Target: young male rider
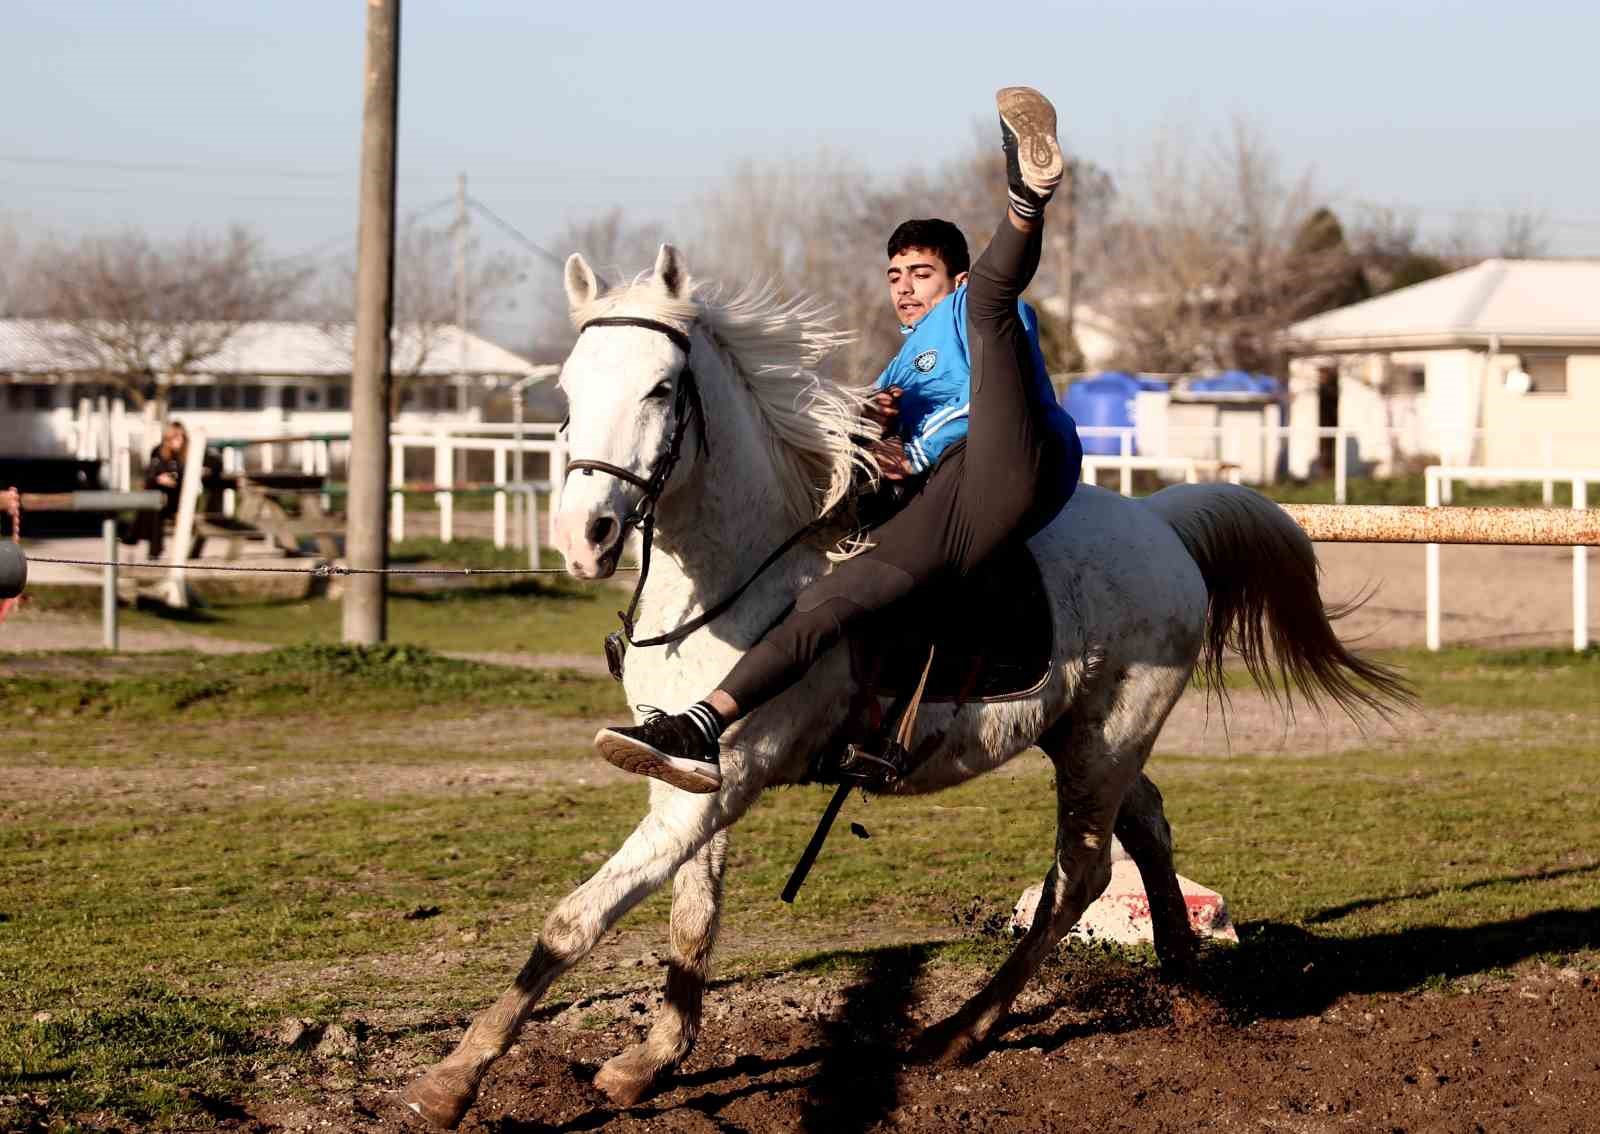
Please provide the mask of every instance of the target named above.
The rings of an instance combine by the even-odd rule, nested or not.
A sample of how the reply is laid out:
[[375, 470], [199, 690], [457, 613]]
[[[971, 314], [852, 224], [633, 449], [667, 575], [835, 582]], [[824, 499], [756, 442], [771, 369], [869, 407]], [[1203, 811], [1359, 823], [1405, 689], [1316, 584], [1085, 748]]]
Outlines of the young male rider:
[[1039, 92], [1017, 86], [997, 92], [1010, 195], [1007, 213], [978, 262], [969, 269], [966, 243], [956, 226], [941, 220], [908, 220], [889, 238], [887, 285], [906, 342], [879, 378], [872, 413], [895, 430], [870, 449], [885, 479], [895, 481], [928, 475], [899, 511], [872, 532], [873, 548], [845, 561], [800, 593], [790, 614], [749, 650], [708, 698], [677, 714], [654, 713], [640, 725], [604, 728], [594, 742], [607, 760], [625, 770], [657, 778], [688, 791], [710, 793], [720, 788], [719, 739], [724, 729], [786, 689], [859, 622], [930, 581], [968, 574], [1004, 544], [1029, 538], [1056, 517], [1076, 487], [1083, 455], [1074, 424], [1055, 399], [1038, 347], [1034, 314], [1019, 298], [1040, 263], [1043, 210], [1063, 175], [1064, 163], [1055, 135], [1055, 110]]

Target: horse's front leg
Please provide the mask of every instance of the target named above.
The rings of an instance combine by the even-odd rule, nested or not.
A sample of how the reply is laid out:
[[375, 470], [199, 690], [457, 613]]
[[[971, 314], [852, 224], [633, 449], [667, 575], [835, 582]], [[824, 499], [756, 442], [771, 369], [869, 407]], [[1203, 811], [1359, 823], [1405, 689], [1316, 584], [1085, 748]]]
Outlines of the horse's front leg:
[[671, 953], [666, 980], [664, 1001], [645, 1040], [608, 1061], [596, 1077], [595, 1084], [618, 1106], [631, 1106], [643, 1098], [655, 1082], [678, 1065], [691, 1051], [700, 1027], [704, 993], [719, 920], [727, 839], [725, 829], [716, 835], [676, 872], [670, 923]]
[[618, 850], [592, 877], [563, 899], [548, 916], [533, 951], [512, 984], [493, 1005], [476, 1018], [454, 1051], [403, 1092], [403, 1102], [435, 1126], [452, 1130], [469, 1109], [490, 1066], [510, 1047], [524, 1021], [554, 980], [584, 958], [613, 923], [657, 888], [748, 807], [761, 785], [738, 773], [725, 780], [721, 794], [712, 796], [691, 795], [662, 785], [652, 791], [652, 809]]

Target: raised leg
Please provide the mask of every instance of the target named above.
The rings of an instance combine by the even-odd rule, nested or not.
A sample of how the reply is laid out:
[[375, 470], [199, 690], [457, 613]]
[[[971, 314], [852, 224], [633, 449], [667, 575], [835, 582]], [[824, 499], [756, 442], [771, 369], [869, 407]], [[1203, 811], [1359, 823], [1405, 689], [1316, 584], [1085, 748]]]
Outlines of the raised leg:
[[435, 1126], [452, 1130], [469, 1109], [490, 1066], [510, 1047], [527, 1016], [555, 979], [584, 958], [613, 923], [660, 886], [719, 832], [738, 818], [761, 788], [737, 775], [724, 780], [720, 795], [693, 795], [653, 782], [650, 811], [616, 853], [589, 879], [561, 901], [547, 919], [531, 955], [512, 984], [495, 1003], [476, 1018], [454, 1052], [403, 1091], [403, 1102]]
[[1192, 929], [1173, 863], [1171, 830], [1164, 813], [1161, 793], [1148, 777], [1142, 773], [1124, 800], [1115, 822], [1114, 833], [1137, 865], [1149, 901], [1155, 947], [1165, 978], [1189, 984], [1194, 979], [1198, 944]]
[[1013, 952], [987, 984], [950, 1019], [930, 1030], [921, 1045], [923, 1055], [945, 1062], [964, 1060], [983, 1044], [1047, 954], [1080, 917], [1084, 909], [1103, 892], [1110, 878], [1110, 850], [1112, 827], [1131, 778], [1137, 775], [1142, 760], [1139, 751], [1113, 753], [1100, 737], [1081, 731], [1072, 732], [1069, 739], [1053, 739], [1049, 733], [1038, 742], [1056, 765], [1058, 820], [1055, 860], [1047, 874], [1034, 921]]
[[657, 1080], [677, 1066], [691, 1052], [701, 1024], [703, 997], [719, 920], [728, 832], [720, 832], [676, 872], [670, 926], [671, 952], [666, 981], [665, 1000], [645, 1040], [605, 1063], [594, 1082], [617, 1106], [631, 1106], [643, 1098]]

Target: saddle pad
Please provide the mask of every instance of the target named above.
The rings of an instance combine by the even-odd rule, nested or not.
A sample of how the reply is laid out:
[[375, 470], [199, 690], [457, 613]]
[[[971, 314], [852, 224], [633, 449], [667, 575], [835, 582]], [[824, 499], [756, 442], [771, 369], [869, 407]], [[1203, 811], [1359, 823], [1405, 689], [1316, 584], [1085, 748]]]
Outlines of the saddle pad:
[[997, 553], [967, 580], [925, 588], [871, 620], [850, 642], [852, 671], [858, 684], [872, 688], [879, 696], [892, 697], [914, 688], [927, 661], [930, 643], [936, 651], [923, 702], [1003, 701], [1031, 695], [1047, 681], [1053, 667], [1053, 622], [1038, 565], [1026, 545], [1020, 544]]

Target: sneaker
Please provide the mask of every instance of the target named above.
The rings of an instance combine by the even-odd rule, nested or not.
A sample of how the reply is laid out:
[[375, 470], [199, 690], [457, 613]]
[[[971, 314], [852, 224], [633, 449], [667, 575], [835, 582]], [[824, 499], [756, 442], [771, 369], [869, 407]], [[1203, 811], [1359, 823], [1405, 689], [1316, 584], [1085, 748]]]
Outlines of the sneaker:
[[658, 709], [647, 709], [646, 720], [640, 725], [602, 728], [596, 735], [594, 745], [608, 762], [625, 771], [658, 779], [688, 792], [707, 794], [719, 791], [722, 779], [719, 761], [719, 746], [707, 741], [705, 736], [686, 714], [668, 714]]
[[1056, 114], [1053, 106], [1039, 91], [1026, 87], [1007, 87], [999, 90], [995, 95], [1002, 128], [1002, 144], [1006, 157], [1009, 190], [1013, 206], [1021, 217], [1036, 217], [1054, 193], [1064, 174], [1065, 162], [1056, 137]]

